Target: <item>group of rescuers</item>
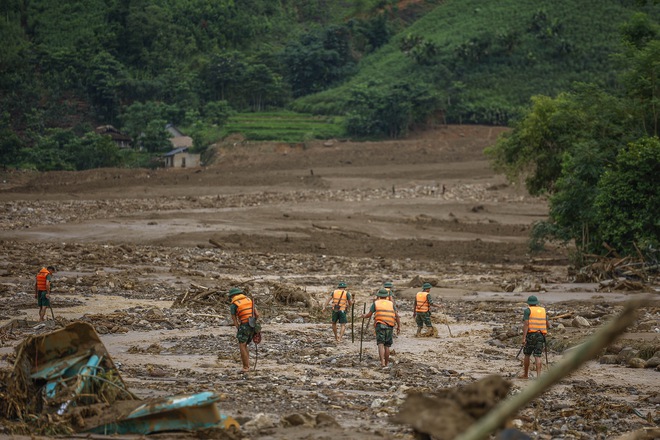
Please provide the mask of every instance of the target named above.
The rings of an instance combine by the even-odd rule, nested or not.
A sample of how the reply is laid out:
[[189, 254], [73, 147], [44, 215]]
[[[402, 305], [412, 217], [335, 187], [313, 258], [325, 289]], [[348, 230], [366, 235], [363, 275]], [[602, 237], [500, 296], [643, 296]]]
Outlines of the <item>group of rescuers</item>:
[[[359, 316], [363, 320], [374, 316], [376, 339], [381, 366], [388, 367], [391, 347], [393, 343], [394, 328], [399, 335], [401, 324], [394, 296], [393, 282], [385, 282], [382, 288], [377, 291], [369, 311]], [[237, 331], [236, 337], [238, 341], [243, 372], [249, 371], [249, 357], [248, 344], [252, 342], [259, 343], [261, 339], [261, 326], [258, 320], [260, 316], [253, 300], [239, 287], [232, 287], [227, 294], [230, 301], [230, 314]], [[537, 375], [541, 372], [542, 364], [541, 358], [546, 342], [546, 336], [549, 325], [545, 308], [540, 306], [537, 297], [532, 295], [526, 300], [529, 307], [524, 310], [522, 348], [524, 355], [523, 365], [524, 371], [518, 378], [528, 379], [530, 363], [530, 356], [534, 355]], [[332, 302], [332, 329], [337, 342], [342, 342], [348, 320], [347, 311], [354, 302], [345, 282], [339, 282], [336, 289], [331, 293], [323, 306], [324, 311]], [[433, 302], [430, 293], [432, 287], [431, 283], [424, 283], [420, 292], [416, 293], [413, 314], [417, 327], [416, 337], [434, 334], [434, 330], [431, 318], [431, 308], [442, 308]], [[39, 308], [39, 319], [44, 322], [46, 313], [50, 305], [51, 281], [56, 270], [53, 265], [41, 269], [36, 276], [35, 295]], [[427, 326], [427, 333], [422, 334], [423, 326]], [[341, 326], [338, 332], [337, 323]]]
[[[385, 282], [382, 288], [378, 290], [368, 312], [360, 315], [363, 320], [374, 316], [376, 339], [381, 366], [387, 368], [389, 364], [390, 351], [393, 341], [395, 328], [397, 336], [400, 332], [401, 323], [394, 295], [393, 282]], [[537, 376], [541, 371], [542, 365], [541, 358], [546, 341], [545, 336], [549, 327], [545, 308], [541, 307], [536, 296], [529, 296], [527, 300], [528, 307], [523, 312], [523, 331], [522, 348], [524, 355], [524, 372], [517, 377], [525, 379], [529, 378], [530, 356], [534, 354]], [[244, 372], [249, 370], [249, 358], [247, 346], [254, 335], [259, 335], [260, 327], [254, 328], [254, 323], [247, 322], [250, 317], [259, 317], [253, 301], [239, 288], [231, 288], [228, 294], [231, 301], [230, 311], [236, 330]], [[336, 289], [330, 294], [323, 306], [323, 311], [332, 303], [332, 328], [336, 342], [342, 342], [348, 321], [347, 310], [353, 305], [353, 298], [345, 282], [339, 282]], [[430, 293], [432, 287], [431, 283], [424, 283], [420, 292], [416, 293], [413, 314], [417, 327], [416, 336], [425, 336], [434, 334], [434, 328], [431, 319], [431, 308], [441, 308], [441, 306], [433, 303]], [[423, 327], [427, 326], [427, 332], [422, 334]], [[336, 328], [339, 322], [340, 328]]]

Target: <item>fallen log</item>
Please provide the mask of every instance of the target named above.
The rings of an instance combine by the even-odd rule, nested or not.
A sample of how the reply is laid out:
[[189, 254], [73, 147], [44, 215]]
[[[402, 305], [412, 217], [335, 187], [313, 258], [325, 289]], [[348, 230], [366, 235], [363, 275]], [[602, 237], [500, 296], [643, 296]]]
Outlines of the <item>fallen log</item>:
[[573, 316], [573, 313], [571, 312], [567, 313], [565, 313], [560, 315], [554, 316], [548, 316], [549, 321], [550, 320], [554, 320], [559, 319], [569, 318]]

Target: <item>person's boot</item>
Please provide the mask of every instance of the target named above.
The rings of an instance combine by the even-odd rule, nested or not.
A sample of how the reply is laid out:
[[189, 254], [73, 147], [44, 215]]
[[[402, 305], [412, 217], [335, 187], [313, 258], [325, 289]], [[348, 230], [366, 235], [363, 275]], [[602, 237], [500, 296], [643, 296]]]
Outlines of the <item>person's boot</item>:
[[422, 328], [420, 327], [418, 327], [417, 330], [415, 337], [416, 335], [416, 337], [420, 337]]

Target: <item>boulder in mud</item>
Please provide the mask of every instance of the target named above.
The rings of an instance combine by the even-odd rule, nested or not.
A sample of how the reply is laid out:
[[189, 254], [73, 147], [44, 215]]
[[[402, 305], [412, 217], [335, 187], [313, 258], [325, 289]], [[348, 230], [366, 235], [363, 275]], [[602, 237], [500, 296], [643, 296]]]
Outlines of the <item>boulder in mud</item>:
[[392, 419], [396, 423], [410, 425], [415, 431], [439, 438], [454, 438], [505, 398], [511, 386], [510, 382], [497, 375], [492, 375], [465, 386], [445, 389], [440, 390], [433, 395], [419, 394], [410, 394], [406, 400], [401, 406], [401, 411]]
[[660, 366], [660, 355], [656, 354], [645, 362], [645, 368], [655, 368], [659, 366]]
[[642, 359], [637, 357], [632, 357], [634, 358], [630, 358], [627, 362], [627, 366], [631, 368], [645, 368], [646, 362], [646, 361]]
[[581, 316], [577, 316], [573, 319], [572, 324], [573, 327], [582, 328], [586, 328], [591, 326], [591, 325], [587, 319]]
[[600, 357], [599, 362], [601, 364], [616, 364], [620, 363], [616, 355], [610, 355], [605, 355]]

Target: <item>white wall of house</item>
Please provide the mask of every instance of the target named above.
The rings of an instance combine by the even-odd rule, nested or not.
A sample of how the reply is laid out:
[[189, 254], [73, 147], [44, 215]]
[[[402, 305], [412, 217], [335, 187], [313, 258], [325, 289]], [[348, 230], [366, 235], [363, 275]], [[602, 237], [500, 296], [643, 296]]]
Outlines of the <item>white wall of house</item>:
[[173, 155], [166, 158], [166, 167], [183, 168], [192, 168], [200, 166], [200, 155], [185, 152]]

